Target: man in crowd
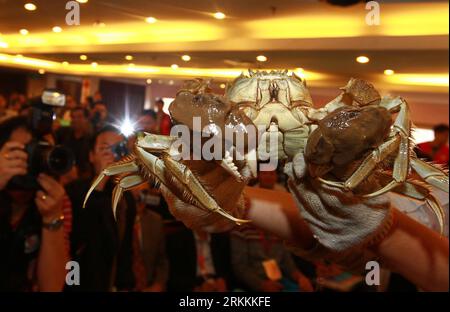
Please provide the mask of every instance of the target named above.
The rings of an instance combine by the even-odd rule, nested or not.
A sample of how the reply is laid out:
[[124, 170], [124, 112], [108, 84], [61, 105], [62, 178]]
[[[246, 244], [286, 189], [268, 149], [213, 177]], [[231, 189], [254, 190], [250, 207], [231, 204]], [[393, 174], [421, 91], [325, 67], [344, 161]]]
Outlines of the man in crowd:
[[280, 291], [313, 291], [312, 284], [297, 268], [290, 253], [284, 246], [282, 241], [274, 236], [257, 229], [250, 225], [244, 225], [232, 232], [231, 239], [231, 244], [232, 266], [235, 276], [245, 287], [251, 291], [277, 292]]
[[61, 127], [56, 134], [56, 140], [58, 144], [62, 144], [71, 151], [75, 157], [75, 162], [79, 177], [86, 177], [90, 174], [89, 151], [89, 146], [91, 139], [91, 128], [89, 122], [89, 113], [86, 109], [79, 107], [73, 108], [70, 113], [71, 117], [70, 127]]
[[230, 257], [230, 245], [228, 233], [220, 233], [212, 234], [199, 230], [195, 232], [180, 225], [180, 228], [167, 236], [167, 248], [170, 264], [170, 273], [168, 287], [168, 291], [217, 291], [221, 292], [225, 291], [232, 290], [234, 283], [232, 279]]
[[135, 291], [158, 292], [165, 290], [169, 271], [169, 265], [166, 253], [164, 231], [162, 219], [158, 214], [146, 208], [145, 203], [138, 200], [136, 217], [134, 225], [133, 238], [133, 270], [135, 278]]
[[0, 122], [9, 118], [17, 115], [17, 112], [15, 111], [10, 110], [8, 107], [6, 98], [1, 94], [0, 95]]
[[436, 163], [448, 166], [449, 162], [449, 148], [448, 143], [449, 133], [449, 129], [448, 125], [443, 124], [439, 124], [433, 128], [434, 132], [434, 140], [429, 142], [425, 142], [418, 145], [418, 155]]
[[107, 125], [109, 116], [108, 115], [108, 111], [106, 105], [102, 102], [95, 102], [92, 108], [91, 113], [91, 122], [93, 127], [95, 131], [98, 131]]
[[[83, 200], [91, 184], [92, 179], [80, 179], [67, 186], [67, 191], [72, 201], [74, 209], [73, 218], [73, 233], [71, 241], [73, 259], [79, 262], [81, 268], [80, 273], [81, 286], [73, 286], [68, 290], [86, 291], [134, 290], [135, 286], [135, 281], [132, 262], [133, 248], [132, 244], [133, 230], [136, 214], [136, 205], [132, 195], [126, 191], [117, 208], [117, 223], [113, 215], [111, 201], [114, 184], [112, 179], [106, 178], [96, 188], [91, 195], [85, 209], [82, 208]], [[116, 128], [109, 126], [98, 132], [92, 140], [89, 153], [89, 158], [96, 176], [116, 160], [112, 147], [124, 139]]]
[[171, 126], [172, 126], [170, 116], [166, 114], [163, 110], [164, 105], [164, 101], [161, 99], [156, 100], [157, 117], [158, 133], [162, 135], [168, 135], [170, 134]]
[[149, 133], [157, 133], [158, 129], [157, 117], [157, 113], [155, 111], [151, 110], [144, 110], [138, 120], [138, 130], [143, 131]]

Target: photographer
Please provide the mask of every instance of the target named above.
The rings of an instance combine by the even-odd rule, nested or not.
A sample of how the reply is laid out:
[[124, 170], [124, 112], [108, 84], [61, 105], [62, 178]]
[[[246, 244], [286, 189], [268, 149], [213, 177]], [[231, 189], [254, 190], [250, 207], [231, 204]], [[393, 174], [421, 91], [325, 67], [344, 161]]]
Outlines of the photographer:
[[25, 146], [33, 140], [33, 134], [25, 117], [13, 117], [0, 124], [0, 248], [2, 255], [0, 259], [0, 291], [60, 291], [63, 287], [66, 273], [65, 266], [68, 260], [68, 234], [70, 230], [71, 206], [63, 187], [53, 178], [46, 174], [40, 173], [36, 180], [39, 186], [40, 190], [10, 187], [13, 177], [26, 175], [29, 170], [27, 161], [29, 156], [25, 151]]
[[[134, 223], [136, 215], [136, 205], [132, 195], [128, 192], [124, 194], [123, 200], [119, 204], [117, 210], [117, 224], [113, 215], [111, 201], [114, 184], [112, 179], [105, 179], [103, 183], [99, 184], [92, 194], [84, 209], [82, 208], [84, 197], [91, 184], [91, 179], [80, 179], [67, 186], [67, 191], [72, 201], [74, 209], [73, 228], [71, 243], [74, 259], [80, 263], [81, 271], [81, 285], [72, 287], [68, 291], [93, 291], [132, 290], [136, 287], [133, 272], [133, 247], [132, 242]], [[120, 145], [124, 139], [118, 130], [110, 125], [97, 132], [92, 140], [89, 151], [89, 159], [97, 176], [108, 166], [119, 159], [124, 155], [119, 155], [114, 147]]]

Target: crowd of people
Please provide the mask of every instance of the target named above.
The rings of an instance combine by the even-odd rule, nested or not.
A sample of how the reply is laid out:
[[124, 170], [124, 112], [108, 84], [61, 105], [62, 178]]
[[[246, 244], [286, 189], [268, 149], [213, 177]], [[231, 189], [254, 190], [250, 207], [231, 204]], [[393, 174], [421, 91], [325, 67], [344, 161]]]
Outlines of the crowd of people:
[[[13, 181], [16, 176], [24, 175], [30, 170], [26, 148], [35, 135], [27, 122], [30, 106], [25, 96], [13, 93], [7, 98], [0, 94], [0, 251], [0, 291], [230, 291], [234, 290], [255, 291], [312, 291], [333, 288], [322, 281], [352, 279], [354, 285], [362, 285], [361, 280], [330, 263], [311, 263], [291, 254], [280, 239], [250, 225], [243, 226], [229, 233], [208, 233], [200, 230], [192, 231], [173, 218], [160, 191], [151, 182], [124, 194], [124, 198], [119, 204], [115, 219], [111, 207], [114, 179], [104, 179], [96, 188], [83, 210], [83, 199], [94, 178], [108, 166], [122, 157], [114, 148], [124, 142], [132, 142], [134, 138], [126, 138], [113, 124], [100, 93], [96, 93], [90, 104], [79, 104], [69, 95], [66, 100], [66, 106], [58, 111], [51, 135], [47, 138], [50, 143], [64, 146], [73, 153], [75, 162], [71, 170], [59, 177], [41, 173], [36, 179], [39, 187], [35, 189], [23, 189], [15, 187]], [[171, 128], [170, 117], [162, 111], [163, 101], [158, 99], [155, 104], [156, 110], [144, 110], [138, 120], [138, 130], [167, 135]], [[448, 162], [448, 127], [436, 128], [436, 140], [423, 148], [423, 153], [440, 159]], [[280, 191], [288, 191], [275, 171], [262, 172], [253, 186]], [[80, 284], [65, 285], [66, 263], [71, 260], [78, 261], [80, 268]], [[362, 287], [369, 292], [376, 289], [369, 287]]]

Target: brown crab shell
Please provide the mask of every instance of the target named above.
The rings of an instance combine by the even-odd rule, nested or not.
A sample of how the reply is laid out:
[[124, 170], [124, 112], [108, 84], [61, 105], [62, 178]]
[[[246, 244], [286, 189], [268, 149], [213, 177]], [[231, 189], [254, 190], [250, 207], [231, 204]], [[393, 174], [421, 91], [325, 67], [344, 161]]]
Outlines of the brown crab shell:
[[[201, 130], [208, 129], [211, 131], [211, 135], [214, 135], [215, 129], [219, 128], [224, 139], [226, 129], [233, 131], [234, 135], [241, 134], [244, 139], [244, 147], [246, 150], [249, 140], [255, 140], [252, 133], [256, 133], [256, 128], [250, 118], [245, 115], [241, 110], [234, 109], [230, 102], [221, 96], [210, 93], [195, 93], [188, 90], [182, 90], [177, 95], [175, 99], [171, 104], [169, 108], [171, 117], [175, 124], [180, 124], [185, 125], [192, 131], [194, 131], [194, 117], [199, 117], [200, 125]], [[247, 131], [250, 127], [254, 127], [254, 131]]]
[[318, 122], [318, 128], [313, 131], [308, 140], [305, 151], [305, 158], [307, 162], [314, 165], [334, 167], [343, 167], [362, 157], [369, 150], [377, 147], [385, 140], [389, 133], [392, 122], [390, 113], [385, 108], [378, 106], [366, 106], [362, 107], [344, 106], [331, 113]]

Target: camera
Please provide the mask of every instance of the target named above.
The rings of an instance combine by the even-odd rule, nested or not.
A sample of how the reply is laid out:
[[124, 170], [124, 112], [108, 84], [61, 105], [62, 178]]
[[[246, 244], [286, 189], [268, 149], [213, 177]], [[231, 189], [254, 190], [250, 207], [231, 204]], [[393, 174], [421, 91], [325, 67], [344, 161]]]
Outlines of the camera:
[[127, 141], [125, 140], [116, 144], [111, 147], [111, 150], [114, 156], [115, 161], [118, 161], [129, 154], [129, 150], [127, 145]]
[[31, 111], [28, 117], [28, 122], [33, 135], [33, 140], [24, 148], [28, 156], [28, 173], [23, 176], [14, 176], [9, 183], [8, 187], [14, 189], [31, 190], [38, 189], [39, 185], [35, 178], [41, 173], [45, 173], [52, 176], [57, 177], [66, 173], [71, 169], [74, 163], [74, 155], [66, 148], [60, 145], [54, 146], [44, 139], [45, 136], [52, 133], [53, 122], [56, 116], [55, 111], [58, 108], [64, 107], [65, 103], [65, 95], [55, 90], [46, 89], [43, 93], [41, 97], [30, 100]]

